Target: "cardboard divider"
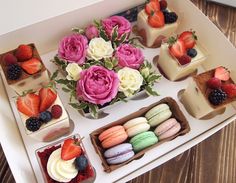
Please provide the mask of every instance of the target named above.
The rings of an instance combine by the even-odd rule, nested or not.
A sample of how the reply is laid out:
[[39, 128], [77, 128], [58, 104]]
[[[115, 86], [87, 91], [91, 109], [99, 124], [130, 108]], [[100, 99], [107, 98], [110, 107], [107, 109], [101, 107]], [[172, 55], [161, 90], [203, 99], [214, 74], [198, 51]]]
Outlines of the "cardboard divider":
[[[166, 97], [161, 100], [139, 110], [127, 116], [109, 124], [92, 132], [90, 135], [91, 140], [94, 147], [102, 162], [102, 166], [104, 167], [104, 171], [109, 173], [110, 172], [127, 164], [133, 160], [141, 159], [143, 155], [149, 150], [158, 146], [163, 143], [170, 141], [179, 136], [180, 136], [184, 135], [190, 131], [190, 127], [188, 122], [187, 120], [180, 109], [176, 101], [170, 97]], [[144, 116], [146, 113], [148, 111], [155, 106], [163, 103], [167, 104], [172, 112], [172, 116], [170, 117], [176, 118], [176, 119], [181, 125], [181, 130], [175, 135], [165, 139], [152, 146], [141, 151], [135, 154], [135, 156], [123, 163], [115, 165], [109, 165], [106, 161], [105, 157], [103, 155], [106, 149], [104, 149], [101, 145], [101, 143], [98, 138], [99, 134], [103, 132], [105, 130], [113, 126], [120, 125], [122, 125], [128, 121], [134, 118]], [[153, 127], [149, 130], [153, 131], [157, 127]], [[129, 138], [125, 141], [127, 142], [131, 139]]]

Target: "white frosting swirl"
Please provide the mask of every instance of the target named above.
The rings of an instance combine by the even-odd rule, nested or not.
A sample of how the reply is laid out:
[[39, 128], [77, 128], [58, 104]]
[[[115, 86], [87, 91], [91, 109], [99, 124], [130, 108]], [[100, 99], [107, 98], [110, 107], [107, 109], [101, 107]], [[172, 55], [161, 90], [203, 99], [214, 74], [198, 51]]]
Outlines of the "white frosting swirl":
[[61, 159], [61, 148], [60, 148], [56, 150], [50, 155], [50, 156], [48, 160], [47, 167], [47, 171], [50, 177], [56, 181], [61, 182], [68, 182], [75, 177], [78, 173], [78, 171], [75, 166], [74, 161], [76, 159], [65, 161]]

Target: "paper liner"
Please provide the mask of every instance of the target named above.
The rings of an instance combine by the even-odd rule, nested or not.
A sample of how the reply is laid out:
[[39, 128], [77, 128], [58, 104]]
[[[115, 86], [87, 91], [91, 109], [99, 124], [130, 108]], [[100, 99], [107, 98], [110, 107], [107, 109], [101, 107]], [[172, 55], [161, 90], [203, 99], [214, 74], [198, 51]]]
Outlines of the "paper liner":
[[[166, 97], [159, 101], [152, 104], [147, 107], [142, 108], [139, 110], [127, 116], [109, 124], [92, 132], [90, 135], [91, 140], [94, 147], [102, 162], [102, 166], [104, 167], [104, 171], [109, 173], [110, 172], [127, 164], [133, 160], [138, 159], [140, 159], [148, 150], [156, 147], [165, 142], [172, 140], [178, 136], [180, 136], [184, 135], [190, 131], [190, 127], [188, 122], [184, 115], [183, 114], [175, 100], [169, 97]], [[103, 155], [106, 149], [104, 149], [101, 145], [101, 143], [98, 138], [99, 134], [105, 130], [113, 126], [118, 125], [122, 125], [129, 120], [130, 120], [137, 117], [144, 116], [146, 113], [148, 111], [155, 106], [163, 103], [167, 104], [172, 112], [172, 117], [176, 118], [176, 119], [181, 125], [181, 129], [177, 134], [173, 136], [163, 140], [154, 145], [139, 152], [135, 154], [135, 156], [129, 160], [123, 163], [115, 165], [109, 165], [106, 161], [105, 157]], [[154, 131], [156, 127], [153, 127], [149, 130]], [[125, 142], [129, 142], [130, 138], [128, 138]]]

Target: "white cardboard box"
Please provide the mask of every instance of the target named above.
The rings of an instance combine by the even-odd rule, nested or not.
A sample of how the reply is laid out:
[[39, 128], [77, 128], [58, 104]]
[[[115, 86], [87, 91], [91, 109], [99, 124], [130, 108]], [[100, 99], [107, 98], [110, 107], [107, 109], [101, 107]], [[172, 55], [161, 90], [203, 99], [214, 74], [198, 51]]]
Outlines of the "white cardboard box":
[[[97, 175], [96, 182], [112, 182], [116, 181], [121, 182], [127, 181], [139, 175], [156, 167], [190, 148], [208, 137], [236, 119], [236, 106], [232, 106], [228, 107], [224, 114], [208, 120], [198, 120], [189, 115], [178, 99], [177, 93], [187, 86], [189, 79], [184, 80], [180, 82], [170, 82], [164, 78], [155, 86], [162, 95], [159, 97], [151, 97], [138, 101], [131, 101], [127, 103], [116, 105], [106, 110], [112, 114], [100, 120], [93, 120], [84, 118], [76, 111], [67, 105], [68, 97], [65, 93], [59, 91], [60, 96], [76, 125], [73, 134], [78, 133], [85, 138], [83, 142], [91, 162], [95, 168]], [[100, 127], [127, 115], [166, 96], [170, 96], [176, 100], [190, 123], [191, 132], [184, 136], [176, 138], [172, 141], [161, 145], [147, 152], [141, 159], [132, 161], [131, 163], [108, 174], [104, 172], [102, 167], [101, 162], [92, 145], [89, 137], [89, 133]], [[144, 2], [144, 0], [122, 0], [118, 1], [114, 0], [94, 0], [87, 4], [83, 1], [74, 2], [76, 6], [67, 6], [63, 7], [63, 3], [69, 2], [60, 0], [58, 7], [61, 11], [57, 11], [44, 17], [37, 17], [37, 10], [35, 15], [37, 18], [24, 24], [25, 27], [16, 25], [16, 30], [10, 26], [0, 34], [0, 54], [15, 47], [22, 43], [34, 42], [39, 50], [42, 58], [48, 69], [53, 71], [56, 66], [49, 62], [56, 52], [58, 42], [64, 35], [68, 34], [71, 28], [75, 26], [82, 27], [93, 20], [103, 18], [138, 5]], [[20, 134], [23, 130], [22, 126], [16, 124], [18, 120], [19, 116], [12, 113], [17, 114], [16, 108], [13, 104], [12, 97], [15, 93], [6, 86], [6, 92], [2, 80], [0, 80], [0, 119], [1, 131], [0, 136], [1, 144], [5, 153], [16, 182], [32, 183], [37, 181], [41, 183], [43, 179], [35, 155], [35, 150], [49, 143], [41, 143], [27, 137], [24, 133]], [[236, 50], [234, 47], [210, 20], [188, 0], [169, 0], [169, 5], [180, 15], [181, 23], [178, 32], [191, 28], [196, 31], [200, 42], [208, 49], [209, 56], [202, 68], [199, 68], [199, 72], [213, 68], [222, 65], [232, 70], [232, 77], [236, 82], [236, 65], [234, 61], [236, 57]], [[159, 53], [159, 49], [145, 49], [144, 53], [147, 59], [152, 61], [153, 57]], [[41, 4], [35, 9], [46, 6]], [[113, 112], [119, 110], [119, 114]], [[47, 1], [50, 7], [52, 4]]]

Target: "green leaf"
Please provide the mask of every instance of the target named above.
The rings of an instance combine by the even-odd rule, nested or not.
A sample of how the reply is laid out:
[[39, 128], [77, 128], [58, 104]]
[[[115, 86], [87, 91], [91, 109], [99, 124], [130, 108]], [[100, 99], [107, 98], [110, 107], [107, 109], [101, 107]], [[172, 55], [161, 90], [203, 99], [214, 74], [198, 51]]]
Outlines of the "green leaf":
[[55, 81], [59, 84], [62, 84], [67, 85], [68, 84], [68, 80], [64, 79], [60, 79]]
[[113, 68], [114, 67], [118, 65], [118, 58], [117, 60], [114, 56], [112, 59]]
[[72, 91], [70, 89], [63, 87], [62, 89], [63, 91], [68, 93], [68, 92]]
[[161, 75], [155, 74], [151, 74], [153, 75], [149, 75], [148, 79], [147, 77], [147, 82], [149, 83], [153, 83], [160, 79], [161, 77]]
[[103, 29], [100, 29], [100, 37], [104, 39], [105, 41], [109, 41], [109, 39], [106, 33]]
[[126, 41], [126, 40], [128, 36], [129, 35], [125, 33], [123, 34], [122, 35], [120, 38], [119, 42], [120, 44]]
[[104, 63], [105, 63], [105, 67], [110, 70], [112, 70], [113, 66], [113, 63], [111, 61], [105, 60]]
[[92, 116], [92, 117], [97, 118], [98, 118], [98, 106], [93, 104], [88, 104], [89, 109], [90, 113]]
[[147, 94], [150, 95], [155, 96], [159, 96], [159, 95], [156, 91], [155, 92], [151, 86], [146, 86], [145, 89]]
[[50, 78], [51, 81], [55, 80], [57, 78], [59, 71], [60, 70], [56, 70], [52, 75]]
[[112, 41], [113, 41], [117, 40], [118, 36], [118, 25], [114, 27], [112, 31], [112, 35], [111, 33], [112, 37]]
[[78, 110], [81, 110], [86, 108], [87, 106], [88, 108], [88, 104], [81, 102], [83, 103], [69, 103], [69, 105], [70, 105], [74, 108]]
[[101, 22], [100, 22], [96, 20], [93, 21], [96, 27], [99, 28], [101, 26]]
[[72, 31], [80, 34], [84, 34], [85, 33], [84, 29], [78, 28], [72, 28]]

